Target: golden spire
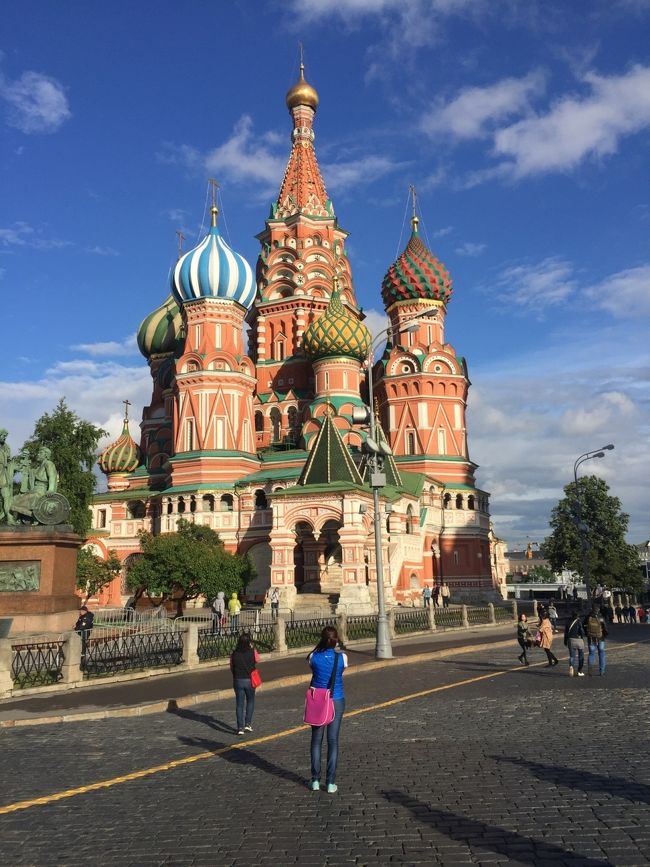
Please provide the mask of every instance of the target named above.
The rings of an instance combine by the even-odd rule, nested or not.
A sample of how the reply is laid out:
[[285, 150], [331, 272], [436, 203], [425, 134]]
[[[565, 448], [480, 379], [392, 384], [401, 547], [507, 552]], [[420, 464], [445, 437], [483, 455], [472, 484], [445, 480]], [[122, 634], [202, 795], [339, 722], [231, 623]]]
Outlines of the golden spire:
[[417, 195], [415, 187], [412, 183], [409, 187], [409, 191], [412, 198], [412, 212], [411, 223], [413, 232], [417, 233], [418, 231], [419, 218], [417, 216]]
[[211, 195], [212, 203], [210, 211], [211, 213], [211, 226], [216, 228], [217, 222], [218, 209], [216, 204], [217, 196], [217, 192], [219, 185], [215, 178], [210, 178], [209, 183], [211, 187]]
[[302, 105], [310, 107], [316, 112], [319, 101], [318, 93], [313, 87], [306, 82], [304, 75], [304, 69], [305, 69], [302, 43], [300, 43], [300, 67], [299, 80], [288, 92], [286, 96], [286, 102], [287, 106], [290, 111], [295, 107]]

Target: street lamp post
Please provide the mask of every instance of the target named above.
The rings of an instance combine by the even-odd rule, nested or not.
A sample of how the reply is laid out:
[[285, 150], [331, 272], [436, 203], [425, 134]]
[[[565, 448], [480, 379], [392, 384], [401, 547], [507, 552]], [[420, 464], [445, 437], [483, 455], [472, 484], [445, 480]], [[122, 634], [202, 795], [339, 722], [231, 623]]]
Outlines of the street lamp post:
[[583, 514], [581, 498], [578, 486], [578, 469], [580, 465], [589, 460], [594, 459], [599, 459], [605, 457], [605, 451], [609, 451], [614, 449], [614, 444], [609, 444], [597, 450], [591, 451], [583, 454], [577, 458], [574, 464], [574, 476], [576, 503], [576, 525], [581, 537], [581, 548], [583, 575], [583, 579], [585, 583], [586, 595], [588, 606], [591, 606], [592, 602], [590, 583], [588, 555], [589, 544], [587, 534], [588, 529], [583, 519]]
[[[378, 616], [375, 653], [376, 659], [389, 659], [393, 657], [391, 641], [385, 602], [385, 594], [382, 551], [382, 531], [379, 496], [379, 491], [385, 485], [386, 477], [382, 471], [384, 458], [392, 452], [377, 441], [374, 407], [374, 396], [372, 366], [373, 352], [385, 335], [396, 330], [391, 326], [381, 331], [375, 338], [370, 347], [367, 358], [368, 378], [368, 397], [369, 401], [368, 414], [363, 411], [363, 418], [353, 415], [353, 420], [369, 424], [369, 437], [366, 442], [368, 457], [369, 479], [373, 494], [374, 520], [374, 533], [377, 591]], [[398, 332], [408, 331], [412, 332], [418, 330], [415, 321], [432, 315], [431, 310], [404, 321]]]

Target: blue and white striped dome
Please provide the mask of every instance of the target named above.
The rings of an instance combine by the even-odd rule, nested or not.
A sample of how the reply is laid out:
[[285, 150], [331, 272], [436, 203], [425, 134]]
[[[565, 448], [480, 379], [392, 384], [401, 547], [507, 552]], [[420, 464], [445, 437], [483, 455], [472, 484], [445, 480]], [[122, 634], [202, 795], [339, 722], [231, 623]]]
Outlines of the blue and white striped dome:
[[172, 294], [179, 304], [201, 298], [216, 298], [235, 301], [247, 309], [252, 304], [255, 294], [255, 283], [251, 268], [246, 260], [228, 246], [220, 235], [216, 226], [216, 208], [213, 208], [213, 224], [204, 240], [197, 246], [179, 259], [172, 274], [171, 285]]

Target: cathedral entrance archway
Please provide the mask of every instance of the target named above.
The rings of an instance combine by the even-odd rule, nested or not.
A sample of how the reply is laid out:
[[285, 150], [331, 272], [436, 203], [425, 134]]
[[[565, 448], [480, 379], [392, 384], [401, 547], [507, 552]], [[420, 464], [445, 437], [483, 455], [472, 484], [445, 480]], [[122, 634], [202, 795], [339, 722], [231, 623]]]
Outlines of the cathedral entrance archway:
[[329, 594], [334, 593], [339, 593], [342, 585], [342, 548], [339, 535], [341, 524], [335, 520], [328, 520], [321, 529], [318, 541], [322, 555], [320, 579], [321, 592]]
[[295, 535], [296, 539], [293, 553], [294, 571], [294, 582], [298, 593], [311, 592], [319, 592], [318, 577], [314, 570], [314, 566], [317, 562], [317, 542], [311, 525], [305, 521], [299, 521], [295, 527]]

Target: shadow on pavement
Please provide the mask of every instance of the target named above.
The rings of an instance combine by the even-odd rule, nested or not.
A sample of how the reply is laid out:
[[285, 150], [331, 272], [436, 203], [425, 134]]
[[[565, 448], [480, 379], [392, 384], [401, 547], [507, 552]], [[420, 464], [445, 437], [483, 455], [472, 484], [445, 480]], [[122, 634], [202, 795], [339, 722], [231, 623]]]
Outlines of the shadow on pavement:
[[307, 788], [308, 780], [287, 769], [277, 765], [269, 761], [253, 751], [237, 745], [234, 749], [232, 743], [224, 743], [196, 737], [178, 736], [178, 740], [184, 745], [198, 748], [205, 752], [216, 752], [223, 749], [227, 751], [214, 756], [216, 758], [240, 766], [251, 766], [266, 773], [294, 783], [303, 788]]
[[179, 708], [175, 699], [168, 702], [167, 712], [182, 718], [201, 723], [219, 732], [230, 734], [236, 734], [237, 730], [232, 726], [207, 714], [203, 714], [184, 708]]
[[524, 768], [528, 770], [539, 779], [557, 786], [576, 789], [586, 792], [603, 792], [632, 801], [650, 804], [650, 787], [646, 784], [633, 782], [620, 777], [598, 774], [578, 769], [545, 764], [529, 760], [512, 758], [504, 756], [491, 756], [496, 762], [507, 762]]
[[537, 840], [449, 811], [437, 809], [400, 791], [388, 790], [381, 793], [387, 801], [400, 806], [410, 811], [416, 821], [426, 824], [451, 839], [480, 850], [488, 849], [512, 859], [518, 863], [537, 865], [548, 862], [585, 867], [608, 867], [609, 861], [585, 857], [549, 843]]

